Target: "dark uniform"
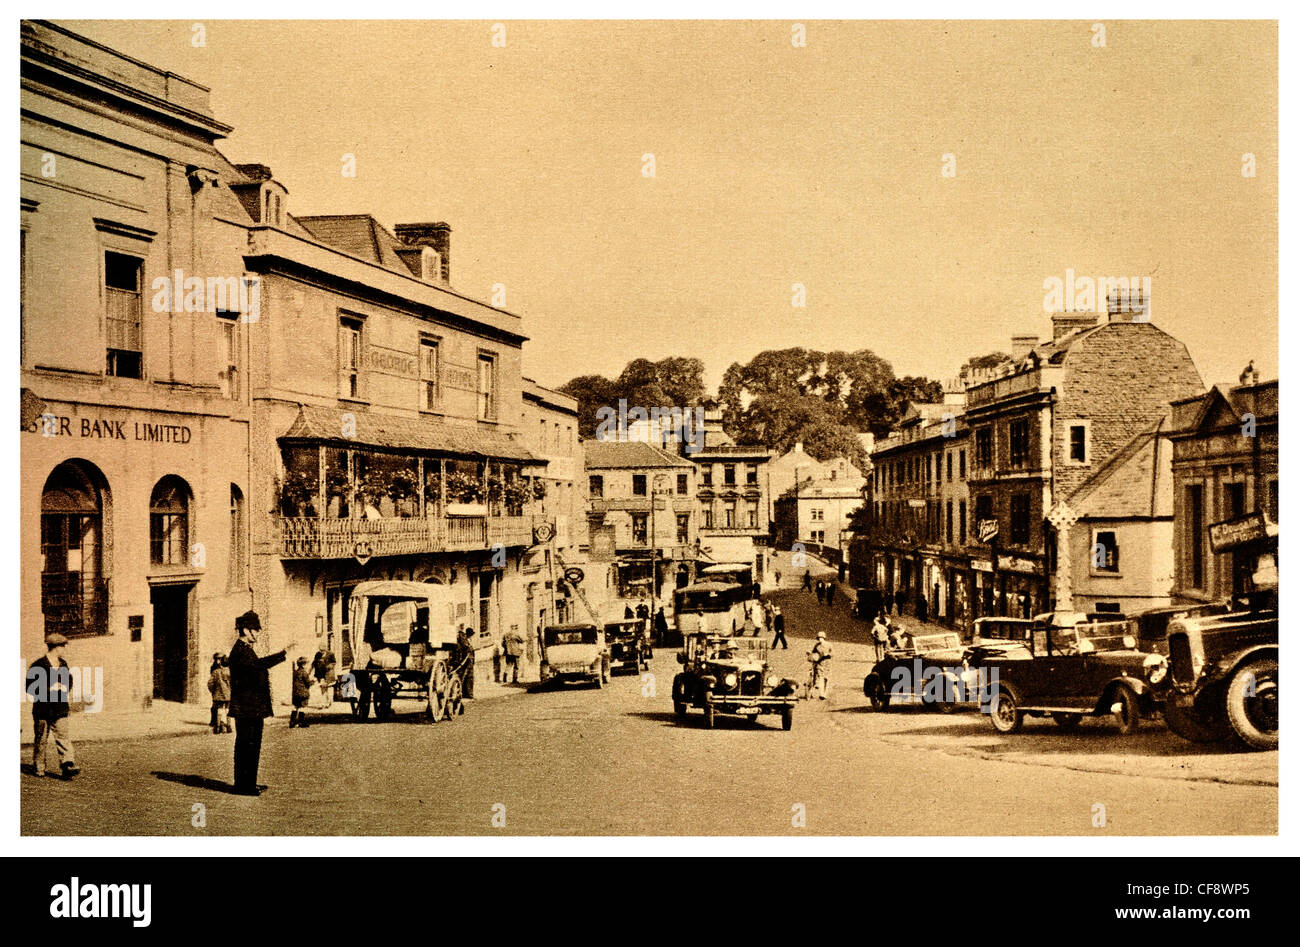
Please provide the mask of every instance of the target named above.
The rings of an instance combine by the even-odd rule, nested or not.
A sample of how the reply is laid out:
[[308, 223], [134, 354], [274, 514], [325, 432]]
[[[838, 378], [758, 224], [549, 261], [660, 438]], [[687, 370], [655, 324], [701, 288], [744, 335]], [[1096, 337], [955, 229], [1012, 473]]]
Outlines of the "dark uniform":
[[264, 721], [272, 712], [268, 669], [284, 661], [287, 657], [284, 649], [267, 657], [259, 657], [250, 644], [240, 639], [232, 648], [228, 660], [231, 682], [231, 695], [229, 716], [235, 720], [234, 779], [236, 792], [256, 795], [257, 781]]

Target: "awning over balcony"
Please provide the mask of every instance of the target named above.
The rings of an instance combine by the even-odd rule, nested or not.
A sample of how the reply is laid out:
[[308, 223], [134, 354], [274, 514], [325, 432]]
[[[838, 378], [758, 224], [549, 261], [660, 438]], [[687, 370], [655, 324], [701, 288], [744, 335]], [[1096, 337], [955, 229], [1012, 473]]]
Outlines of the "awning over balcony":
[[[405, 452], [424, 452], [478, 458], [502, 459], [544, 466], [548, 461], [535, 455], [503, 433], [467, 425], [457, 425], [421, 418], [401, 417], [379, 414], [362, 409], [350, 411], [300, 404], [298, 415], [289, 429], [278, 438], [282, 442], [328, 443], [341, 447], [373, 448]], [[344, 425], [344, 414], [351, 414], [355, 424]], [[346, 429], [352, 436], [343, 436]]]

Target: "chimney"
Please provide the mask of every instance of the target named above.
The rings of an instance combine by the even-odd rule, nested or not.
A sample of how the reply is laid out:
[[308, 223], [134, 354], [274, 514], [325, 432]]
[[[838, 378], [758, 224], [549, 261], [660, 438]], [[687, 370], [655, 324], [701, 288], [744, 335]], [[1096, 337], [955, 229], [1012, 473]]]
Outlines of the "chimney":
[[441, 279], [445, 284], [450, 282], [450, 241], [451, 227], [445, 222], [397, 224], [394, 229], [399, 240], [411, 246], [428, 247], [437, 252], [441, 261]]
[[1011, 337], [1011, 353], [1012, 360], [1018, 363], [1029, 354], [1038, 342], [1038, 338], [1036, 334], [1022, 334]]
[[1053, 328], [1053, 341], [1058, 341], [1064, 336], [1079, 329], [1087, 328], [1097, 325], [1097, 314], [1092, 312], [1072, 311], [1055, 313], [1051, 317]]
[[1108, 322], [1142, 322], [1149, 321], [1149, 303], [1150, 278], [1139, 279], [1135, 277], [1108, 288], [1107, 296]]

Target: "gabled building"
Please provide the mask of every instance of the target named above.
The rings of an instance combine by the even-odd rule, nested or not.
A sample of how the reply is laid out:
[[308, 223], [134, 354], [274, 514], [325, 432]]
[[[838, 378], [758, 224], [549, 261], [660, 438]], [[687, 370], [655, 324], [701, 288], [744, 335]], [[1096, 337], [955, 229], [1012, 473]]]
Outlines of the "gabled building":
[[1013, 339], [1013, 362], [999, 373], [974, 379], [967, 390], [966, 418], [970, 428], [971, 464], [969, 485], [973, 523], [981, 553], [971, 561], [976, 573], [977, 613], [1028, 616], [1051, 609], [1060, 594], [1052, 582], [1056, 534], [1053, 521], [1069, 521], [1065, 510], [1054, 511], [1055, 505], [1078, 489], [1103, 463], [1166, 414], [1170, 402], [1202, 392], [1202, 381], [1184, 345], [1150, 322], [1144, 307], [1112, 298], [1104, 322], [1091, 313], [1062, 313], [1053, 317], [1053, 340], [1037, 344], [1030, 336]]
[[1175, 401], [1172, 406], [1174, 551], [1174, 604], [1210, 602], [1242, 594], [1254, 566], [1246, 550], [1212, 551], [1209, 534], [1209, 526], [1260, 512], [1268, 523], [1279, 523], [1278, 381], [1260, 382], [1249, 368], [1237, 387], [1216, 386], [1198, 396]]
[[647, 442], [591, 440], [584, 443], [584, 461], [587, 478], [588, 558], [594, 572], [604, 563], [604, 576], [584, 584], [587, 596], [600, 599], [621, 618], [622, 606], [614, 601], [643, 598], [669, 608], [672, 590], [693, 581], [699, 553], [697, 510], [697, 466], [691, 461]]

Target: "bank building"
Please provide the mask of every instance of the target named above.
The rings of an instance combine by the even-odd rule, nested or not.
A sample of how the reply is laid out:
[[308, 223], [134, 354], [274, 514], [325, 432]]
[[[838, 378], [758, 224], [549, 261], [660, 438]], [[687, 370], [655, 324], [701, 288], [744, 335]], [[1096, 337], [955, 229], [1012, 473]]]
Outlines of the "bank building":
[[[455, 590], [457, 616], [485, 654], [511, 629], [533, 645], [535, 627], [571, 609], [557, 572], [556, 510], [570, 520], [573, 472], [547, 473], [548, 457], [577, 455], [576, 405], [556, 392], [545, 396], [561, 408], [545, 450], [531, 451], [519, 428], [546, 390], [522, 377], [522, 319], [457, 292], [450, 283], [450, 227], [441, 221], [385, 228], [370, 216], [292, 216], [288, 189], [263, 165], [232, 165], [215, 145], [232, 130], [211, 113], [208, 89], [47, 23], [23, 22], [21, 36], [21, 648], [28, 661], [43, 651], [43, 637], [57, 631], [71, 639], [70, 663], [102, 668], [105, 711], [137, 711], [155, 700], [206, 702], [210, 655], [230, 648], [236, 615], [255, 607], [274, 651], [291, 640], [309, 659], [317, 647], [345, 648], [349, 592], [359, 581], [394, 578], [446, 583]], [[558, 540], [575, 550], [580, 538], [564, 529]]]

